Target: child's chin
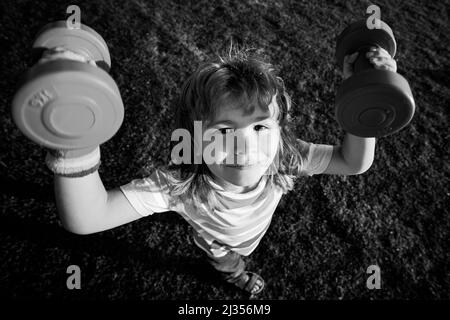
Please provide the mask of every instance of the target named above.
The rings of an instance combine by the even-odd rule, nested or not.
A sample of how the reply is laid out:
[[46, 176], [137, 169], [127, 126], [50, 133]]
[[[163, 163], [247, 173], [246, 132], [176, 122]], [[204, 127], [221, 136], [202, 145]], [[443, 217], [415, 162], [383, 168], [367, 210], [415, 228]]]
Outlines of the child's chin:
[[259, 182], [262, 176], [262, 173], [252, 173], [248, 172], [250, 173], [243, 173], [232, 175], [230, 175], [225, 179], [229, 182], [237, 186], [243, 187], [248, 186], [252, 186]]

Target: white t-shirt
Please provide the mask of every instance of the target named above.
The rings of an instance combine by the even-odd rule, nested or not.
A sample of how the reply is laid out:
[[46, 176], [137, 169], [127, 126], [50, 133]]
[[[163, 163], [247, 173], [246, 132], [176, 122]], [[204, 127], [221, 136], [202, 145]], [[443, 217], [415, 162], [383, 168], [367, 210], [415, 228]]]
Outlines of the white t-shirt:
[[[127, 184], [120, 187], [126, 197], [137, 212], [143, 216], [147, 216], [157, 212], [175, 211], [179, 213], [195, 230], [204, 241], [195, 241], [198, 246], [214, 256], [224, 256], [230, 249], [242, 255], [247, 256], [256, 248], [269, 226], [274, 212], [282, 196], [282, 190], [267, 183], [267, 176], [263, 176], [258, 185], [250, 191], [245, 193], [237, 193], [226, 191], [212, 180], [208, 179], [209, 183], [217, 189], [216, 194], [219, 204], [218, 208], [211, 210], [208, 205], [201, 203], [195, 203], [187, 201], [177, 201], [171, 198], [166, 175], [161, 171], [156, 169], [149, 177], [134, 180]], [[307, 161], [303, 164], [302, 173], [310, 176], [324, 172], [328, 166], [332, 156], [333, 146], [327, 145], [308, 143], [299, 140], [301, 147], [307, 156]]]

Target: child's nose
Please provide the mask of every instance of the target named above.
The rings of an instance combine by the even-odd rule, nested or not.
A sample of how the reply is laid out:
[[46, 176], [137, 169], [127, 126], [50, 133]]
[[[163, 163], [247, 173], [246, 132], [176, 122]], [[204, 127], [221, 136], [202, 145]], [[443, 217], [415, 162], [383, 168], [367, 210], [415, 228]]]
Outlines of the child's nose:
[[237, 140], [234, 146], [234, 153], [237, 158], [237, 163], [240, 165], [253, 162], [253, 155], [256, 154], [257, 141], [256, 140], [256, 134], [248, 130], [238, 130], [237, 134], [236, 132]]

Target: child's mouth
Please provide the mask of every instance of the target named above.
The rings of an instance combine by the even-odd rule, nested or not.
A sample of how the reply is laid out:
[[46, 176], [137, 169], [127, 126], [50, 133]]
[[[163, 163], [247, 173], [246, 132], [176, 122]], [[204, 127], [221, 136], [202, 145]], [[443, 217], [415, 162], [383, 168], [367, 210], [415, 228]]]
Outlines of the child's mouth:
[[239, 170], [245, 170], [253, 168], [257, 166], [257, 164], [253, 164], [239, 165], [227, 165], [225, 164], [226, 167], [228, 167]]

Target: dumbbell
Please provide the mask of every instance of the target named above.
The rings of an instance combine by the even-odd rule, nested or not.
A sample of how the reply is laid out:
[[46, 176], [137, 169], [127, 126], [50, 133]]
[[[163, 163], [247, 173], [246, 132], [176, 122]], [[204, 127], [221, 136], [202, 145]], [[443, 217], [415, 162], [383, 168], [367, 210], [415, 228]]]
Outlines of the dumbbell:
[[381, 137], [397, 132], [410, 122], [414, 114], [415, 103], [408, 81], [398, 73], [386, 70], [378, 70], [368, 61], [366, 54], [371, 46], [377, 46], [385, 49], [393, 57], [395, 56], [397, 45], [391, 28], [384, 22], [380, 20], [380, 28], [369, 29], [366, 25], [366, 20], [361, 20], [349, 25], [337, 38], [336, 57], [338, 66], [342, 71], [344, 56], [359, 52], [353, 67], [353, 75], [344, 81], [338, 89], [336, 97], [336, 118], [341, 127], [346, 131], [354, 135], [362, 137]]
[[[108, 73], [111, 64], [111, 60], [107, 45], [103, 38], [91, 28], [82, 24], [79, 29], [71, 29], [66, 27], [66, 21], [58, 21], [47, 25], [40, 30], [33, 43], [33, 55], [41, 60], [30, 68], [22, 78], [12, 103], [12, 114], [14, 122], [23, 133], [30, 139], [40, 145], [53, 150], [64, 150], [75, 155], [86, 153], [111, 138], [118, 130], [123, 120], [124, 110], [119, 90], [115, 82]], [[41, 56], [55, 48], [62, 48], [84, 58], [86, 62], [79, 61], [70, 58], [45, 61]]]

